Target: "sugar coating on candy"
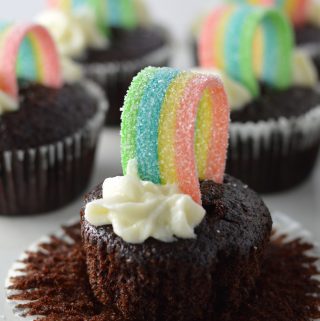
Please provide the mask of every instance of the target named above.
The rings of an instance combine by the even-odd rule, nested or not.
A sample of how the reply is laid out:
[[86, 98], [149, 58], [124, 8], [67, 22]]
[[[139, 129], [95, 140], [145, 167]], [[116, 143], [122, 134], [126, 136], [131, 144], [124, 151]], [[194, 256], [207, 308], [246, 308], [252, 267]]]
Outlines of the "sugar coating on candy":
[[155, 183], [177, 183], [182, 193], [188, 194], [197, 202], [201, 204], [201, 199], [199, 179], [211, 179], [219, 183], [223, 181], [226, 157], [228, 136], [229, 110], [226, 94], [220, 80], [214, 77], [190, 72], [183, 72], [170, 68], [147, 68], [134, 79], [126, 97], [122, 119], [122, 164], [125, 173], [127, 163], [131, 159], [136, 158], [138, 162], [139, 175], [141, 179], [151, 181]]
[[[28, 78], [48, 86], [57, 88], [62, 85], [62, 80], [59, 56], [55, 44], [47, 30], [39, 25], [27, 24], [21, 24], [17, 25], [9, 25], [3, 26], [0, 30], [0, 73], [1, 77], [0, 86], [0, 90], [7, 94], [13, 98], [18, 100], [18, 85], [17, 78], [26, 76]], [[21, 47], [23, 51], [21, 55]], [[34, 68], [30, 68], [31, 64]]]
[[210, 128], [212, 128], [214, 120], [213, 117], [213, 111], [212, 107], [214, 103], [210, 91], [208, 90], [204, 90], [203, 96], [200, 101], [198, 110], [197, 115], [196, 123], [195, 142], [195, 154], [199, 180], [204, 180], [206, 177], [207, 160], [211, 137], [211, 132]]
[[139, 107], [137, 122], [137, 157], [139, 173], [140, 177], [144, 180], [151, 181], [157, 184], [161, 183], [160, 175], [158, 153], [158, 132], [160, 115], [164, 98], [168, 88], [173, 79], [174, 79], [180, 71], [170, 68], [162, 68], [157, 71], [149, 82], [146, 88]]
[[258, 78], [269, 84], [278, 88], [286, 88], [292, 83], [293, 77], [292, 67], [293, 35], [291, 27], [286, 18], [279, 11], [268, 8], [245, 5], [240, 6], [230, 5], [224, 5], [215, 9], [205, 22], [200, 38], [199, 47], [199, 53], [200, 63], [204, 68], [213, 67], [225, 71], [227, 74], [247, 87], [253, 95], [257, 96], [259, 92]]
[[[215, 122], [210, 122], [210, 127], [205, 129], [211, 133], [210, 139], [208, 143], [208, 149], [203, 151], [203, 153], [208, 153], [207, 160], [206, 179], [211, 179], [218, 183], [222, 183], [224, 174], [225, 166], [228, 136], [229, 112], [227, 97], [221, 82], [218, 78], [197, 74], [188, 83], [182, 98], [181, 104], [177, 114], [177, 124], [175, 136], [176, 163], [179, 187], [185, 193], [191, 195], [196, 202], [201, 203], [201, 195], [199, 187], [198, 173], [196, 166], [194, 140], [195, 134], [196, 118], [200, 102], [204, 94], [208, 89], [211, 95], [206, 98], [211, 99], [213, 103], [204, 104], [214, 110], [213, 118]], [[216, 108], [219, 111], [215, 112]]]
[[129, 160], [137, 158], [136, 151], [137, 129], [137, 119], [139, 107], [142, 98], [145, 90], [150, 80], [159, 68], [151, 67], [147, 67], [136, 76], [133, 80], [126, 95], [122, 114], [121, 131], [121, 154], [122, 166], [124, 174], [126, 174], [127, 167]]
[[159, 123], [159, 139], [158, 143], [159, 163], [161, 178], [161, 183], [165, 184], [167, 183], [172, 184], [177, 182], [177, 175], [175, 163], [175, 147], [173, 138], [175, 134], [177, 110], [181, 102], [181, 98], [186, 85], [193, 76], [193, 73], [182, 72], [173, 80], [169, 87], [162, 106]]

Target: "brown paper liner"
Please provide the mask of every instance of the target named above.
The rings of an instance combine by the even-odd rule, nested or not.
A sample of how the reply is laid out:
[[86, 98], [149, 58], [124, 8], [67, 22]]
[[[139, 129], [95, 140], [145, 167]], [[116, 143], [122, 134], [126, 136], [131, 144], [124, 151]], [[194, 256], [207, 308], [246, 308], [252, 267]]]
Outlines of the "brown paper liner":
[[[39, 314], [43, 316], [41, 320], [52, 321], [64, 320], [119, 321], [125, 320], [113, 307], [100, 305], [93, 295], [91, 291], [86, 271], [85, 256], [81, 243], [80, 224], [65, 227], [63, 232], [33, 246], [23, 257], [20, 263], [15, 265], [9, 273], [8, 287], [9, 309], [11, 313], [12, 320], [35, 320]], [[313, 245], [308, 233], [296, 222], [283, 215], [275, 215], [275, 229], [279, 232], [274, 235], [266, 253], [261, 276], [258, 280], [255, 289], [248, 300], [243, 303], [239, 311], [230, 311], [230, 315], [218, 320], [203, 320], [207, 321], [314, 321], [320, 317], [320, 311], [319, 252], [318, 247]]]
[[58, 208], [70, 202], [82, 192], [86, 186], [90, 177], [95, 154], [96, 144], [104, 122], [107, 103], [101, 90], [93, 82], [85, 81], [83, 83], [84, 90], [86, 90], [98, 100], [98, 109], [94, 116], [88, 120], [84, 127], [74, 134], [62, 140], [55, 143], [25, 150], [17, 150], [0, 152], [0, 215], [20, 215], [35, 214], [50, 211]]

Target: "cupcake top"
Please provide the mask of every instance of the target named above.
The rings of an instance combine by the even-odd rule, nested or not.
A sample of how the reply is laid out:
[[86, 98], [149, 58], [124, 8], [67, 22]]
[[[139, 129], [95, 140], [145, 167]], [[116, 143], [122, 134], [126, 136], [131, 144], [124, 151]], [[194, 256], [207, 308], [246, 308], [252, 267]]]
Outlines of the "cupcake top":
[[85, 218], [91, 225], [100, 226], [112, 224], [115, 233], [129, 243], [142, 243], [150, 237], [166, 242], [171, 242], [178, 238], [188, 239], [197, 237], [194, 230], [203, 220], [205, 213], [202, 203], [199, 180], [211, 180], [219, 184], [223, 184], [228, 139], [229, 109], [226, 94], [221, 82], [217, 77], [190, 72], [184, 72], [170, 68], [160, 68], [148, 67], [139, 73], [134, 79], [128, 91], [123, 108], [121, 134], [122, 163], [124, 176], [106, 180], [102, 187], [102, 197], [85, 204]]
[[[223, 185], [209, 180], [200, 183], [202, 198], [202, 205], [206, 214], [198, 223], [194, 229], [193, 235], [183, 237], [179, 236], [179, 242], [172, 242], [178, 238], [160, 239], [155, 236], [146, 238], [143, 242], [137, 242], [141, 246], [136, 246], [135, 242], [123, 242], [113, 224], [103, 224], [99, 225], [85, 223], [86, 232], [94, 236], [97, 243], [109, 244], [110, 248], [121, 248], [121, 253], [128, 261], [143, 264], [147, 261], [166, 262], [170, 260], [182, 264], [182, 262], [192, 262], [196, 265], [202, 265], [213, 264], [212, 260], [216, 260], [219, 252], [223, 252], [227, 257], [236, 253], [247, 257], [252, 250], [261, 251], [260, 245], [269, 238], [272, 222], [269, 211], [260, 197], [240, 181], [225, 174]], [[85, 204], [93, 204], [96, 200], [103, 199], [103, 192], [104, 188], [100, 185], [87, 195], [85, 199]], [[179, 218], [179, 212], [177, 208], [175, 213], [180, 230], [184, 232], [186, 228]], [[127, 207], [127, 218], [134, 220], [135, 213]], [[152, 211], [148, 213], [150, 217], [156, 212]], [[194, 212], [194, 208], [190, 208], [190, 213]]]
[[[62, 68], [63, 64], [56, 49], [55, 44], [47, 30], [40, 25], [28, 24], [3, 24], [0, 33], [0, 54], [2, 63], [0, 63], [0, 75], [2, 80], [0, 84], [0, 151], [32, 148], [58, 141], [76, 133], [98, 110], [98, 101], [90, 92], [89, 86], [81, 83], [64, 83]], [[86, 90], [84, 86], [88, 86]]]
[[[277, 119], [282, 116], [298, 116], [319, 105], [320, 101], [320, 95], [314, 90], [318, 82], [316, 67], [309, 56], [305, 52], [293, 49], [293, 31], [288, 21], [280, 11], [271, 8], [246, 5], [223, 5], [215, 8], [205, 21], [200, 37], [198, 49], [200, 65], [204, 71], [210, 70], [222, 74], [233, 112], [242, 113], [241, 109], [249, 105], [259, 106], [256, 111], [256, 116], [248, 119], [253, 121], [257, 119]], [[293, 92], [302, 107], [294, 109], [295, 100], [290, 99]], [[284, 102], [280, 109], [274, 110], [277, 102]], [[266, 106], [266, 111], [263, 111], [263, 106]], [[291, 100], [292, 105], [286, 100]]]
[[97, 112], [98, 108], [97, 99], [87, 93], [82, 84], [67, 84], [59, 89], [49, 87], [29, 81], [20, 82], [18, 100], [19, 98], [19, 109], [13, 112], [7, 112], [0, 116], [0, 151], [25, 149], [53, 143], [61, 140], [75, 133], [84, 126], [91, 117]]
[[117, 60], [122, 60], [121, 55], [127, 56], [127, 54], [133, 50], [132, 56], [137, 56], [151, 50], [156, 49], [163, 44], [163, 36], [158, 33], [156, 29], [152, 28], [143, 28], [149, 24], [149, 16], [143, 3], [139, 0], [112, 0], [102, 1], [98, 0], [90, 1], [60, 0], [48, 0], [48, 6], [47, 10], [37, 16], [36, 21], [48, 28], [58, 45], [59, 51], [65, 56], [87, 61], [94, 62]]

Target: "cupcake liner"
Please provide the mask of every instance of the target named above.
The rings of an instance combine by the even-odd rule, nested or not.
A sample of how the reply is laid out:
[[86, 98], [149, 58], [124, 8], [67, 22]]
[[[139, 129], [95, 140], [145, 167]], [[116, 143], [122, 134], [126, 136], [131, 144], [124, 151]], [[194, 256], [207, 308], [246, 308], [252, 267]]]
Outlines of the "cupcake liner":
[[88, 63], [83, 65], [84, 71], [86, 76], [99, 84], [104, 90], [109, 100], [110, 106], [109, 112], [107, 114], [106, 123], [110, 125], [120, 125], [121, 108], [123, 104], [124, 97], [131, 82], [133, 77], [142, 69], [148, 66], [152, 66], [159, 67], [166, 66], [169, 64], [171, 53], [171, 49], [168, 36], [166, 36], [168, 44], [158, 49], [137, 58], [124, 61], [120, 61], [97, 63]]
[[[273, 214], [275, 234], [272, 236], [275, 240], [280, 236], [286, 235], [283, 239], [284, 243], [297, 239], [301, 239], [303, 242], [307, 242], [316, 245], [313, 249], [306, 253], [311, 257], [316, 257], [320, 258], [320, 247], [315, 243], [311, 233], [303, 228], [300, 223], [293, 220], [284, 214], [278, 212]], [[18, 320], [32, 321], [35, 320], [40, 316], [22, 317], [28, 311], [17, 306], [28, 302], [26, 301], [19, 301], [7, 300], [5, 315], [9, 321]], [[18, 262], [13, 265], [8, 273], [5, 286], [6, 286], [6, 295], [7, 297], [20, 292], [12, 290], [8, 290], [12, 284], [11, 279], [23, 274], [19, 270], [23, 269], [25, 266], [21, 261], [27, 257], [27, 254], [23, 254], [20, 258]], [[43, 247], [39, 247], [41, 243], [50, 242], [50, 237], [44, 237], [32, 245], [28, 249], [29, 252], [44, 251]], [[71, 243], [74, 241], [65, 234], [64, 229], [59, 229], [53, 236]], [[317, 268], [320, 270], [320, 259], [315, 262]], [[316, 279], [320, 279], [319, 275]], [[316, 321], [320, 320], [312, 320]]]
[[250, 122], [244, 123], [231, 123], [230, 130], [230, 137], [229, 152], [227, 164], [227, 172], [243, 181], [256, 191], [264, 193], [274, 192], [286, 189], [298, 184], [304, 180], [311, 172], [316, 161], [320, 144], [320, 106], [317, 106], [302, 116], [289, 119], [281, 118], [277, 120], [261, 121], [257, 123]]
[[72, 135], [58, 142], [24, 150], [5, 151], [0, 153], [0, 215], [17, 215], [34, 214], [49, 211], [60, 207], [69, 202], [81, 193], [88, 182], [91, 173], [98, 136], [103, 125], [107, 108], [107, 103], [102, 92], [97, 85], [90, 81], [84, 81], [82, 84], [83, 88], [96, 98], [99, 102], [97, 111], [93, 117], [87, 121], [85, 126]]

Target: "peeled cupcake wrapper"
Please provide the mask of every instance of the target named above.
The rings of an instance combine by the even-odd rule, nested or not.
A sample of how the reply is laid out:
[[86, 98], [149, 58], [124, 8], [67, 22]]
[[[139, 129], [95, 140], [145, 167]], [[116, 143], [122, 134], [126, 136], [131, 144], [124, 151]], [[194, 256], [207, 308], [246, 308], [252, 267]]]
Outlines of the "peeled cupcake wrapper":
[[[283, 241], [285, 243], [299, 238], [301, 241], [310, 243], [315, 245], [315, 247], [306, 253], [311, 257], [320, 257], [320, 249], [319, 245], [314, 243], [314, 239], [309, 231], [304, 229], [301, 224], [293, 220], [284, 214], [276, 212], [277, 213], [273, 213], [273, 219], [274, 223], [273, 226], [276, 231], [273, 237], [273, 240], [280, 236], [286, 235]], [[18, 304], [28, 303], [19, 301], [7, 300], [6, 311], [6, 316], [10, 320], [32, 321], [36, 320], [39, 316], [30, 316], [26, 318], [21, 316], [28, 311], [25, 309], [18, 308]], [[22, 274], [17, 270], [24, 268], [24, 264], [17, 262], [10, 269], [6, 282], [6, 297], [17, 293], [17, 291], [8, 289], [11, 284], [10, 278], [18, 276]], [[40, 243], [50, 242], [50, 237], [44, 237], [29, 247], [28, 251], [34, 252], [39, 250], [43, 251], [45, 250], [39, 248]], [[64, 231], [61, 229], [53, 235], [57, 237], [57, 238], [65, 240], [72, 243], [73, 241], [69, 237], [65, 235]], [[320, 259], [315, 263], [319, 270], [320, 268]], [[23, 254], [18, 261], [22, 261], [27, 255]], [[318, 321], [316, 320], [309, 320], [312, 321]]]
[[32, 214], [54, 209], [70, 201], [78, 195], [85, 187], [90, 177], [97, 139], [104, 123], [105, 115], [108, 105], [101, 90], [97, 85], [90, 81], [85, 80], [81, 84], [86, 91], [98, 101], [97, 113], [80, 129], [72, 135], [54, 143], [24, 150], [17, 150], [0, 152], [0, 168], [1, 172], [0, 187], [0, 215], [17, 215]]
[[[234, 172], [244, 173], [243, 181], [247, 178], [248, 182], [258, 180], [273, 184], [272, 180], [281, 180], [281, 177], [276, 177], [274, 173], [282, 168], [287, 168], [287, 157], [295, 153], [304, 152], [312, 148], [318, 150], [320, 146], [320, 106], [317, 106], [308, 112], [298, 117], [293, 117], [288, 119], [283, 117], [277, 120], [261, 121], [256, 123], [252, 122], [248, 122], [244, 123], [236, 122], [231, 123], [230, 128], [229, 153], [227, 167], [227, 171], [231, 174]], [[310, 172], [314, 165], [310, 161], [310, 166], [304, 170]], [[248, 169], [248, 162], [254, 162], [254, 165]], [[271, 164], [270, 159], [277, 163]], [[294, 171], [291, 175], [295, 175]]]

